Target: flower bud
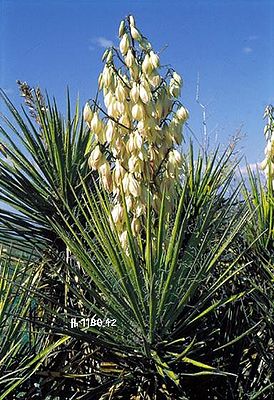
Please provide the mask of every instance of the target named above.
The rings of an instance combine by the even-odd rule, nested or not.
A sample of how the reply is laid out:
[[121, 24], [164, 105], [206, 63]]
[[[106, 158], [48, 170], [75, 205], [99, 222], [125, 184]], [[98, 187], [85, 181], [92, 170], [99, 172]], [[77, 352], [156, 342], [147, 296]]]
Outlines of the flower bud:
[[120, 115], [124, 113], [125, 111], [125, 106], [124, 102], [121, 102], [117, 101], [116, 104], [116, 109], [117, 111]]
[[126, 92], [124, 88], [124, 87], [121, 82], [118, 82], [115, 92], [115, 95], [118, 101], [124, 101], [126, 97]]
[[95, 170], [99, 167], [100, 163], [104, 160], [104, 156], [101, 151], [99, 145], [97, 145], [91, 153], [88, 161], [89, 167]]
[[125, 199], [127, 210], [127, 211], [131, 211], [132, 207], [133, 207], [133, 203], [132, 196], [130, 195], [126, 196], [125, 195]]
[[186, 108], [182, 106], [177, 110], [176, 115], [178, 119], [179, 120], [184, 122], [185, 121], [188, 119], [188, 112]]
[[100, 125], [100, 120], [98, 114], [98, 112], [95, 112], [92, 119], [90, 123], [90, 127], [92, 131], [96, 134], [100, 132], [101, 124]]
[[115, 123], [111, 120], [110, 119], [107, 123], [106, 131], [105, 134], [106, 140], [109, 144], [112, 140], [114, 135], [115, 127]]
[[115, 205], [111, 213], [112, 215], [113, 220], [115, 224], [122, 221], [124, 213], [124, 210], [120, 203], [116, 204], [118, 205]]
[[131, 227], [133, 235], [135, 236], [139, 234], [141, 227], [141, 226], [140, 222], [138, 218], [133, 218], [133, 219], [131, 223]]
[[128, 163], [128, 168], [129, 172], [133, 173], [138, 171], [135, 171], [135, 168], [138, 162], [138, 157], [137, 157], [134, 155], [133, 155], [129, 158]]
[[139, 149], [140, 150], [142, 148], [143, 140], [141, 135], [137, 132], [136, 131], [133, 135], [134, 141], [134, 147], [135, 149]]
[[140, 87], [139, 94], [141, 99], [145, 104], [149, 102], [150, 98], [149, 94], [151, 94], [151, 92], [148, 93], [143, 84], [141, 82]]
[[157, 87], [161, 84], [161, 76], [156, 72], [158, 71], [154, 70], [147, 76], [147, 78], [149, 82], [152, 86]]
[[139, 31], [133, 26], [130, 27], [131, 35], [133, 39], [138, 41], [141, 40], [142, 37]]
[[104, 97], [104, 103], [106, 107], [110, 107], [108, 106], [115, 100], [113, 94], [112, 95], [111, 91], [108, 91]]
[[131, 27], [135, 27], [135, 21], [133, 16], [131, 15], [129, 15], [129, 23]]
[[126, 195], [130, 194], [129, 193], [129, 174], [130, 173], [126, 172], [123, 177], [122, 182], [123, 190]]
[[174, 71], [173, 76], [173, 78], [175, 82], [178, 86], [181, 86], [182, 84], [182, 79], [180, 75]]
[[106, 58], [106, 62], [109, 63], [113, 61], [113, 53], [111, 49], [110, 48]]
[[144, 214], [145, 208], [144, 204], [143, 204], [137, 199], [136, 203], [135, 204], [135, 215], [137, 218]]
[[175, 149], [173, 149], [173, 150], [169, 152], [169, 156], [168, 158], [171, 164], [175, 166], [173, 167], [180, 167], [182, 163], [182, 157], [180, 153]]
[[143, 73], [147, 74], [148, 76], [151, 71], [152, 71], [153, 67], [150, 60], [149, 54], [147, 53], [142, 63], [142, 69]]
[[125, 57], [125, 63], [128, 68], [132, 67], [135, 61], [135, 59], [133, 53], [131, 49], [129, 49]]
[[127, 239], [127, 231], [123, 231], [125, 232], [121, 232], [123, 233], [119, 235], [119, 238], [123, 249], [126, 249], [128, 240]]
[[116, 160], [115, 164], [114, 173], [114, 179], [116, 184], [119, 185], [124, 176], [126, 172], [126, 171], [122, 166], [119, 161], [120, 160]]
[[142, 49], [146, 51], [150, 51], [151, 49], [151, 44], [143, 37], [142, 37], [139, 43], [139, 44]]
[[142, 171], [142, 162], [138, 156], [133, 155], [129, 158], [128, 163], [128, 168], [129, 172], [134, 173], [141, 173]]
[[133, 82], [133, 84], [132, 88], [130, 92], [130, 96], [131, 100], [135, 103], [137, 103], [139, 99], [139, 84], [138, 86], [136, 82]]
[[131, 77], [131, 79], [137, 81], [139, 77], [140, 69], [136, 62], [136, 61], [135, 59], [133, 64], [129, 69]]
[[157, 55], [152, 51], [150, 53], [150, 61], [153, 66], [155, 69], [159, 67], [160, 65], [159, 56]]
[[142, 105], [141, 105], [139, 103], [135, 104], [132, 108], [132, 116], [135, 120], [140, 121], [140, 120], [144, 118], [143, 117], [144, 114]]
[[119, 27], [119, 37], [121, 38], [125, 32], [125, 22], [126, 21], [122, 20]]
[[134, 138], [133, 134], [130, 134], [129, 141], [128, 139], [127, 146], [127, 151], [130, 153], [132, 153], [134, 150], [135, 149]]
[[122, 37], [120, 44], [120, 50], [122, 54], [122, 55], [126, 55], [127, 51], [128, 53], [130, 42], [129, 44], [129, 39], [127, 34], [125, 33]]
[[130, 194], [132, 194], [133, 197], [137, 197], [140, 196], [140, 192], [141, 192], [140, 188], [140, 184], [138, 182], [135, 178], [133, 174], [129, 173], [128, 176], [128, 190]]
[[102, 78], [105, 86], [107, 89], [110, 85], [112, 80], [112, 73], [111, 68], [106, 65], [105, 66], [103, 70], [103, 76]]
[[103, 54], [102, 59], [102, 61], [105, 61], [109, 53], [109, 49], [106, 49]]
[[90, 123], [93, 117], [93, 113], [91, 109], [89, 104], [87, 103], [86, 102], [83, 113], [84, 121], [88, 123]]
[[130, 120], [127, 114], [125, 112], [119, 119], [119, 123], [123, 125], [128, 128], [130, 128]]
[[119, 116], [119, 112], [117, 108], [117, 103], [119, 102], [115, 101], [114, 101], [108, 106], [107, 111], [107, 112], [110, 117], [117, 118]]
[[108, 162], [106, 160], [105, 162], [101, 164], [98, 170], [103, 184], [106, 190], [111, 191], [112, 189], [112, 179], [110, 166]]

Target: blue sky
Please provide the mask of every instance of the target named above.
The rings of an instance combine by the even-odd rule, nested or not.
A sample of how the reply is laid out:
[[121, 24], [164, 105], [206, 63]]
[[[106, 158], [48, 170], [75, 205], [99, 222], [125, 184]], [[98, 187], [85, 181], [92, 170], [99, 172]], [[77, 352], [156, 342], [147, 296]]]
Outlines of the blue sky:
[[98, 75], [102, 68], [101, 57], [105, 46], [112, 43], [118, 45], [117, 31], [120, 20], [130, 13], [134, 15], [138, 27], [151, 42], [157, 52], [168, 46], [161, 53], [162, 64], [170, 64], [182, 75], [184, 82], [181, 101], [190, 111], [190, 125], [198, 137], [202, 137], [202, 110], [195, 101], [197, 74], [200, 74], [200, 101], [207, 106], [207, 127], [211, 144], [219, 142], [225, 145], [240, 127], [244, 137], [240, 143], [249, 163], [259, 162], [264, 158], [263, 151], [265, 145], [263, 133], [264, 122], [262, 116], [266, 105], [274, 102], [274, 0], [268, 1], [237, 0], [231, 1], [222, 0], [186, 1], [150, 1], [144, 0], [134, 1], [42, 0], [0, 0], [0, 86], [5, 89], [13, 101], [19, 104], [20, 100], [17, 91], [16, 80], [20, 79], [32, 85], [39, 85], [57, 98], [59, 103], [63, 105], [67, 84], [75, 98], [78, 92], [82, 103], [95, 95]]

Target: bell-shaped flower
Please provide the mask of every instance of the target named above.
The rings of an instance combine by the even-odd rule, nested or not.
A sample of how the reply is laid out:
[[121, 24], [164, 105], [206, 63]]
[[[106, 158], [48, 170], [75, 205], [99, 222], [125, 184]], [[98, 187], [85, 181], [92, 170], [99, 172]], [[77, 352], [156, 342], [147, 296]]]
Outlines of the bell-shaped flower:
[[139, 182], [137, 181], [132, 173], [129, 173], [128, 176], [128, 192], [134, 197], [138, 197], [140, 194], [141, 190]]
[[142, 36], [138, 30], [138, 29], [133, 26], [130, 26], [130, 30], [132, 38], [135, 40], [140, 41], [142, 38]]
[[116, 204], [111, 212], [112, 217], [115, 224], [122, 221], [123, 219], [124, 214], [124, 210], [121, 204], [119, 203], [117, 204]]
[[138, 102], [140, 93], [139, 92], [139, 85], [135, 82], [133, 82], [132, 88], [130, 92], [130, 97], [133, 102], [136, 103]]
[[138, 235], [141, 229], [141, 224], [139, 219], [135, 217], [134, 217], [131, 223], [131, 227], [133, 235], [136, 236]]
[[185, 121], [188, 119], [188, 112], [186, 108], [182, 106], [177, 110], [176, 115], [177, 119], [184, 122]]
[[119, 26], [119, 36], [120, 38], [124, 35], [125, 31], [125, 22], [126, 21], [122, 20]]
[[91, 109], [89, 104], [87, 103], [86, 102], [83, 113], [84, 121], [88, 123], [90, 123], [93, 117], [93, 113]]
[[153, 66], [150, 60], [150, 57], [148, 53], [147, 53], [142, 63], [142, 68], [143, 74], [144, 72], [147, 76], [148, 75], [152, 72]]
[[145, 104], [149, 102], [151, 97], [151, 93], [150, 91], [148, 92], [145, 87], [144, 84], [141, 83], [140, 86], [139, 94], [141, 99], [144, 104], [145, 102]]
[[121, 182], [126, 172], [126, 171], [121, 164], [119, 160], [116, 160], [115, 162], [114, 173], [114, 179], [117, 186], [120, 185]]
[[103, 162], [104, 162], [105, 158], [100, 149], [100, 147], [98, 144], [91, 153], [89, 157], [88, 163], [91, 169], [95, 170], [98, 169], [99, 165]]
[[159, 56], [152, 51], [151, 51], [149, 55], [150, 57], [150, 61], [152, 65], [155, 69], [159, 67], [160, 65], [160, 63]]
[[140, 121], [142, 118], [143, 120], [144, 115], [144, 111], [142, 105], [139, 103], [135, 104], [132, 108], [132, 116], [135, 120]]
[[129, 40], [128, 35], [127, 33], [124, 33], [120, 42], [120, 50], [123, 56], [128, 52], [130, 44]]

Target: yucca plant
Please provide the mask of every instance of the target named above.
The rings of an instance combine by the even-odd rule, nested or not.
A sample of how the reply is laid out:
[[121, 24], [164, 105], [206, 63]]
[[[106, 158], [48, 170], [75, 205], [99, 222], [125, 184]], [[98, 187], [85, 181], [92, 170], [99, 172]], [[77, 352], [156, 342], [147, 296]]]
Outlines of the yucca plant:
[[[274, 317], [266, 310], [272, 299], [266, 295], [265, 281], [252, 280], [258, 252], [253, 252], [259, 242], [255, 233], [247, 237], [242, 234], [256, 213], [238, 200], [239, 188], [232, 190], [235, 166], [229, 150], [220, 156], [218, 150], [209, 155], [204, 152], [195, 157], [192, 144], [187, 154], [181, 155], [182, 127], [189, 114], [179, 101], [182, 78], [170, 67], [163, 76], [159, 58], [148, 41], [137, 28], [133, 17], [129, 16], [119, 25], [120, 49], [108, 48], [103, 57], [105, 68], [99, 78], [99, 88], [103, 93], [106, 112], [100, 104], [100, 94], [90, 107], [87, 103], [83, 115], [89, 129], [84, 129], [78, 103], [73, 117], [68, 95], [67, 118], [61, 116], [55, 101], [45, 100], [38, 89], [34, 91], [26, 84], [19, 83], [30, 113], [17, 111], [3, 92], [2, 97], [15, 122], [3, 115], [6, 127], [0, 126], [0, 130], [5, 139], [1, 146], [0, 175], [1, 200], [17, 211], [1, 210], [0, 238], [3, 243], [13, 242], [28, 252], [35, 246], [40, 258], [35, 258], [33, 268], [26, 270], [26, 281], [39, 271], [39, 284], [29, 286], [16, 281], [18, 304], [23, 304], [26, 295], [35, 321], [30, 325], [32, 335], [25, 336], [30, 349], [19, 368], [12, 374], [8, 363], [3, 371], [3, 397], [18, 386], [17, 397], [39, 396], [48, 400], [80, 398], [85, 399], [221, 399], [267, 398], [272, 389], [270, 359], [264, 353], [264, 362], [259, 364], [264, 345], [269, 351], [274, 344], [269, 339]], [[266, 256], [264, 266], [272, 280], [272, 267]], [[37, 355], [35, 340], [41, 334], [43, 341]], [[31, 317], [25, 312], [21, 316], [22, 325]], [[5, 354], [11, 354], [14, 347], [4, 349]], [[20, 145], [11, 137], [12, 132], [20, 140]]]
[[[1, 97], [10, 115], [1, 115], [3, 123], [0, 128], [1, 138], [0, 179], [0, 199], [2, 203], [0, 229], [0, 241], [6, 246], [13, 243], [13, 253], [33, 253], [33, 269], [41, 272], [40, 287], [33, 287], [33, 308], [32, 313], [40, 312], [40, 308], [37, 309], [37, 290], [44, 295], [40, 300], [43, 305], [58, 310], [58, 306], [66, 304], [69, 300], [67, 287], [60, 279], [61, 274], [66, 276], [66, 270], [60, 267], [60, 260], [68, 258], [65, 245], [54, 230], [52, 222], [57, 220], [56, 204], [62, 208], [63, 201], [59, 198], [65, 198], [72, 208], [77, 205], [70, 189], [71, 184], [76, 191], [80, 190], [79, 183], [90, 173], [85, 155], [91, 135], [84, 126], [78, 100], [73, 114], [68, 92], [67, 99], [67, 116], [63, 117], [55, 101], [48, 98], [44, 99], [39, 89], [31, 89], [26, 83], [20, 83], [21, 92], [25, 99], [27, 109], [17, 110], [2, 91]], [[54, 371], [60, 373], [66, 361], [66, 357], [71, 358], [75, 352], [80, 352], [79, 345], [68, 341], [58, 356], [51, 358], [50, 363]], [[41, 375], [32, 375], [32, 378], [25, 387], [32, 387], [34, 382], [45, 391], [55, 390], [57, 383], [49, 389], [49, 382], [47, 362], [42, 367]], [[59, 339], [50, 334], [44, 337], [44, 348], [55, 345]], [[25, 345], [32, 348], [32, 342]]]
[[253, 274], [250, 278], [250, 282], [254, 289], [252, 293], [253, 303], [252, 310], [250, 310], [250, 315], [253, 320], [261, 318], [264, 324], [264, 329], [256, 338], [254, 342], [254, 353], [252, 362], [253, 366], [253, 381], [249, 388], [250, 396], [251, 399], [263, 398], [270, 398], [274, 392], [274, 366], [272, 357], [268, 355], [273, 354], [274, 320], [274, 291], [273, 287], [274, 279], [274, 198], [273, 175], [273, 107], [270, 106], [266, 108], [265, 117], [268, 116], [268, 122], [265, 128], [265, 133], [267, 141], [266, 151], [265, 149], [266, 158], [261, 165], [267, 175], [265, 180], [258, 166], [254, 172], [247, 165], [247, 177], [242, 179], [244, 184], [243, 189], [243, 195], [246, 206], [249, 210], [251, 217], [246, 226], [243, 232], [244, 240], [249, 244], [253, 242], [251, 250], [248, 256], [253, 268]]
[[51, 102], [49, 98], [45, 100], [39, 89], [33, 90], [25, 83], [20, 83], [21, 91], [26, 101], [27, 109], [17, 110], [2, 90], [0, 96], [6, 108], [10, 112], [10, 116], [1, 115], [2, 123], [0, 127], [1, 140], [0, 153], [0, 200], [10, 207], [0, 210], [1, 223], [0, 228], [1, 239], [2, 243], [12, 241], [26, 250], [28, 243], [30, 248], [55, 244], [58, 248], [58, 238], [52, 227], [51, 222], [57, 218], [55, 208], [60, 196], [65, 199], [73, 206], [70, 185], [77, 190], [80, 175], [83, 179], [88, 173], [87, 163], [85, 155], [90, 135], [84, 127], [78, 101], [77, 101], [74, 114], [72, 114], [69, 93], [67, 95], [67, 114], [65, 119], [59, 110], [55, 101]]
[[[131, 214], [125, 213], [129, 246], [124, 249], [119, 238], [119, 233], [113, 224], [111, 204], [107, 194], [97, 187], [97, 194], [93, 194], [83, 181], [83, 197], [74, 196], [79, 206], [76, 214], [65, 201], [66, 212], [74, 222], [70, 223], [60, 208], [59, 213], [67, 227], [58, 222], [55, 228], [77, 262], [71, 263], [68, 267], [70, 271], [69, 288], [71, 295], [83, 306], [79, 313], [68, 307], [62, 313], [54, 314], [55, 323], [51, 330], [68, 335], [99, 349], [93, 356], [95, 361], [90, 366], [89, 372], [98, 378], [98, 388], [86, 388], [86, 394], [78, 398], [108, 398], [113, 395], [136, 398], [184, 398], [178, 396], [198, 396], [192, 389], [196, 384], [193, 380], [198, 379], [210, 398], [218, 395], [218, 383], [229, 396], [238, 372], [233, 369], [228, 354], [237, 342], [259, 329], [260, 321], [247, 328], [236, 325], [230, 334], [222, 331], [221, 322], [234, 304], [240, 304], [244, 298], [249, 296], [250, 288], [237, 286], [238, 278], [248, 266], [240, 263], [242, 252], [235, 251], [235, 242], [248, 217], [242, 210], [232, 211], [237, 193], [227, 199], [226, 195], [233, 173], [227, 171], [227, 158], [222, 163], [209, 161], [205, 164], [201, 157], [196, 164], [190, 156], [188, 174], [184, 177], [179, 199], [174, 216], [165, 210], [165, 193], [163, 198], [156, 226], [152, 227], [151, 221], [153, 210], [148, 196], [146, 229], [137, 237], [133, 235], [131, 227]], [[209, 172], [201, 176], [200, 168]], [[80, 223], [78, 213], [85, 216]], [[199, 213], [194, 212], [199, 206]], [[193, 176], [196, 183], [193, 187]]]
[[17, 398], [25, 398], [26, 388], [31, 388], [34, 393], [32, 377], [47, 357], [57, 348], [63, 343], [67, 341], [68, 337], [57, 338], [53, 343], [49, 343], [48, 337], [42, 329], [37, 330], [33, 320], [32, 310], [34, 309], [36, 300], [34, 294], [38, 288], [41, 276], [41, 269], [33, 268], [34, 264], [32, 259], [21, 254], [21, 256], [11, 248], [7, 248], [1, 247], [0, 256], [0, 399], [13, 399], [15, 394]]

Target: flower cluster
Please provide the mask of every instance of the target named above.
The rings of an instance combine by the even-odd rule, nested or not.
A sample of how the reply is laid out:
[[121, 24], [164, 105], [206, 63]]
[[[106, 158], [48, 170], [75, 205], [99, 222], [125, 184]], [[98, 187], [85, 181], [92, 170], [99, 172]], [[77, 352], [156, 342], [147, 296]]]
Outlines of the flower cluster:
[[267, 118], [267, 123], [265, 127], [264, 132], [266, 138], [267, 144], [265, 148], [265, 158], [261, 164], [261, 167], [264, 171], [268, 180], [269, 178], [272, 182], [273, 188], [274, 190], [274, 107], [270, 105], [266, 108], [264, 115], [264, 118]]
[[129, 16], [121, 22], [119, 29], [120, 44], [118, 49], [112, 47], [106, 50], [103, 56], [104, 67], [98, 81], [100, 91], [102, 91], [105, 109], [101, 108], [96, 101], [91, 108], [87, 103], [84, 109], [84, 119], [90, 128], [94, 138], [93, 147], [89, 157], [89, 165], [93, 170], [97, 170], [104, 188], [112, 194], [114, 199], [112, 214], [113, 220], [118, 229], [122, 243], [126, 244], [125, 212], [122, 200], [122, 189], [124, 193], [127, 210], [132, 216], [132, 230], [135, 236], [139, 233], [146, 213], [147, 195], [151, 196], [152, 205], [156, 215], [159, 210], [164, 189], [167, 194], [167, 204], [171, 208], [174, 200], [175, 188], [178, 181], [182, 161], [182, 157], [177, 148], [182, 142], [182, 127], [188, 116], [187, 109], [177, 100], [181, 93], [182, 79], [174, 70], [165, 68], [165, 76], [163, 76], [159, 56], [148, 41], [140, 32], [136, 26], [133, 16]]

